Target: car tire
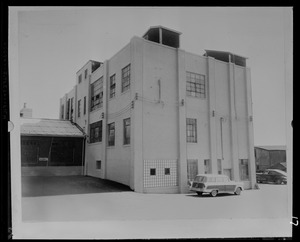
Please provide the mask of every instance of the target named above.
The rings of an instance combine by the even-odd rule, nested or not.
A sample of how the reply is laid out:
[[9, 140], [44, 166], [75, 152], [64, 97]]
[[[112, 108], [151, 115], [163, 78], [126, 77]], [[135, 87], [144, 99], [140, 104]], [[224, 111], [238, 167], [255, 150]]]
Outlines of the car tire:
[[279, 179], [278, 179], [274, 182], [279, 185], [280, 184], [282, 184], [282, 181]]
[[236, 187], [235, 194], [236, 195], [240, 195], [241, 193], [241, 188], [239, 186], [237, 189]]
[[202, 192], [197, 192], [197, 195], [200, 196], [202, 195]]
[[210, 195], [213, 197], [216, 197], [218, 193], [218, 191], [216, 190], [212, 190], [214, 191], [211, 191]]

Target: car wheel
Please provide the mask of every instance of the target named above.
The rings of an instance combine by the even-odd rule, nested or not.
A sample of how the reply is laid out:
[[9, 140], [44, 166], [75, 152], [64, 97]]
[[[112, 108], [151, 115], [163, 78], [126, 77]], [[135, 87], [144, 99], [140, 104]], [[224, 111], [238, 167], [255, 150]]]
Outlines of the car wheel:
[[201, 196], [202, 194], [202, 192], [197, 192], [197, 195]]
[[238, 187], [235, 192], [236, 195], [240, 195], [241, 193], [241, 189], [242, 188]]
[[280, 179], [278, 179], [274, 182], [277, 184], [281, 184], [282, 183]]
[[214, 190], [209, 194], [213, 197], [217, 196], [218, 192], [217, 190]]

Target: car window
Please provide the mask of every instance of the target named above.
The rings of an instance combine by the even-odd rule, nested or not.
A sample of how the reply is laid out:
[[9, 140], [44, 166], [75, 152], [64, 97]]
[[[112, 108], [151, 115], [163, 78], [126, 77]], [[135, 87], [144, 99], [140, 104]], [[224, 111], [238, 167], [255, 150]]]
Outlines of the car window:
[[196, 176], [194, 180], [194, 181], [199, 182], [206, 182], [206, 177], [204, 176]]
[[216, 178], [214, 177], [208, 177], [207, 180], [209, 182], [215, 182], [216, 180]]
[[272, 171], [271, 172], [270, 170], [269, 175], [279, 175], [279, 173]]
[[216, 177], [216, 182], [223, 182], [223, 178], [221, 177]]

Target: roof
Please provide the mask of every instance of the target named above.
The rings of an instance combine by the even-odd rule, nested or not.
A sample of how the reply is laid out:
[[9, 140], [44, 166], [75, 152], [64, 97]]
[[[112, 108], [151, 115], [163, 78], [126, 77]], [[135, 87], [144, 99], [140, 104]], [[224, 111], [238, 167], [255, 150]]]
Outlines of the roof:
[[157, 26], [150, 26], [150, 28], [141, 36], [145, 36], [151, 29], [155, 29], [159, 28], [167, 30], [175, 33], [179, 35], [183, 34], [182, 33], [178, 31], [172, 29], [159, 25]]
[[266, 150], [286, 150], [286, 146], [282, 145], [278, 145], [274, 146], [255, 146], [255, 148], [265, 149]]
[[248, 57], [246, 57], [233, 53], [228, 51], [224, 51], [210, 50], [204, 50], [208, 53], [206, 54], [211, 54], [218, 55], [216, 54], [221, 55], [229, 55], [229, 54], [233, 56], [240, 57], [246, 59], [248, 59]]
[[28, 136], [50, 136], [73, 137], [85, 137], [84, 132], [83, 132], [78, 128], [76, 124], [72, 124], [69, 120], [47, 119], [27, 118], [26, 118], [20, 118], [21, 131], [21, 135]]

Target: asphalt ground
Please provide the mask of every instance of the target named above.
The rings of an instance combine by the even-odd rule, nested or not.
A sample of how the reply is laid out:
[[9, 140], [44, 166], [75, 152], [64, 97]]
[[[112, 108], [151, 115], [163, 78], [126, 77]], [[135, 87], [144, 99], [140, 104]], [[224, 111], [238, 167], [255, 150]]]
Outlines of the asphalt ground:
[[50, 196], [61, 195], [77, 194], [100, 193], [132, 191], [128, 186], [112, 181], [88, 176], [29, 176], [22, 176], [22, 196], [25, 197]]

